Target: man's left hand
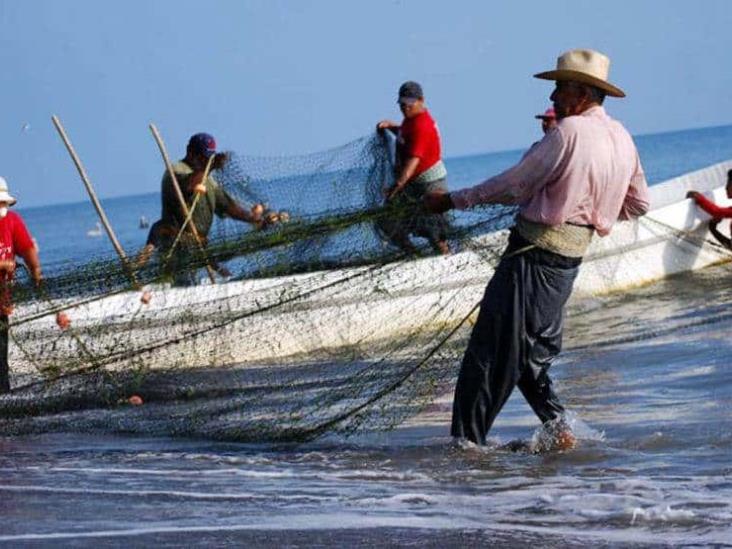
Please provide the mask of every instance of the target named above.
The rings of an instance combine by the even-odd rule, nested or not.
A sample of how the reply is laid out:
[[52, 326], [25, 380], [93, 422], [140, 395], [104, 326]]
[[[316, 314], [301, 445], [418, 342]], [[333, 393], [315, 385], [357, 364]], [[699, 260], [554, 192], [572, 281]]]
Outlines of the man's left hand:
[[424, 194], [424, 206], [429, 212], [437, 214], [443, 213], [454, 208], [454, 205], [450, 197], [449, 193], [441, 192], [432, 192]]

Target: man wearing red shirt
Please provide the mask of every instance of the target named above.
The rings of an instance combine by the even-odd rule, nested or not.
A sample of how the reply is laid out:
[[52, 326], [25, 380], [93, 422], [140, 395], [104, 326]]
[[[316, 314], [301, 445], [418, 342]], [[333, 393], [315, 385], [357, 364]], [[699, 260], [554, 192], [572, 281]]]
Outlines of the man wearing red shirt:
[[435, 250], [445, 255], [450, 252], [446, 241], [447, 221], [444, 214], [432, 214], [425, 212], [421, 205], [422, 198], [426, 192], [447, 192], [447, 171], [441, 159], [441, 147], [439, 131], [424, 102], [424, 95], [421, 87], [417, 82], [407, 81], [399, 89], [398, 103], [405, 118], [400, 125], [390, 120], [383, 120], [377, 124], [377, 130], [390, 130], [397, 134], [397, 160], [395, 184], [387, 192], [387, 200], [399, 209], [397, 219], [387, 219], [379, 223], [379, 227], [390, 241], [405, 251], [413, 253], [416, 249], [409, 239], [409, 234], [426, 238]]
[[41, 268], [36, 247], [21, 217], [14, 212], [9, 211], [9, 207], [16, 203], [16, 199], [9, 194], [7, 184], [4, 178], [0, 177], [0, 394], [8, 392], [10, 388], [9, 381], [8, 347], [9, 325], [9, 316], [13, 310], [11, 298], [11, 287], [16, 265], [15, 256], [23, 257], [31, 276], [37, 285], [41, 282]]
[[[713, 218], [709, 222], [709, 230], [722, 245], [729, 249], [732, 249], [732, 239], [723, 235], [717, 228], [718, 225], [722, 219], [732, 218], [732, 207], [722, 207], [717, 205], [700, 193], [696, 191], [688, 191], [687, 198], [693, 199], [697, 205], [700, 207]], [[732, 168], [727, 173], [726, 193], [728, 198], [732, 199]]]

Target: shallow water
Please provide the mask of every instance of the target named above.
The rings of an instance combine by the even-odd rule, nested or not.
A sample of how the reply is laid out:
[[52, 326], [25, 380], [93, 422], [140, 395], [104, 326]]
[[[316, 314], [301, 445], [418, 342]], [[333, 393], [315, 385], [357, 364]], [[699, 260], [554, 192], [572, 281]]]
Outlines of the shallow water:
[[[451, 395], [446, 394], [421, 415], [390, 433], [368, 433], [346, 439], [333, 437], [302, 445], [251, 445], [180, 439], [63, 433], [54, 420], [54, 433], [0, 437], [0, 546], [60, 544], [78, 546], [120, 545], [313, 546], [493, 546], [724, 545], [732, 540], [732, 374], [729, 362], [732, 321], [732, 267], [721, 266], [609, 297], [588, 299], [571, 305], [564, 354], [552, 370], [558, 391], [573, 412], [580, 445], [568, 453], [509, 452], [503, 444], [518, 439], [530, 442], [539, 424], [518, 393], [509, 401], [491, 433], [490, 446], [484, 449], [455, 445], [448, 435]], [[731, 158], [732, 126], [640, 137], [637, 141], [651, 183]], [[84, 236], [96, 219], [88, 203], [30, 209], [23, 213], [40, 244], [45, 265], [73, 258], [84, 260], [110, 250], [107, 241]], [[154, 221], [160, 204], [156, 194], [104, 201], [126, 249], [139, 249], [148, 231], [136, 227], [141, 214]], [[472, 184], [513, 164], [521, 151], [448, 159], [451, 188]], [[135, 422], [139, 411], [131, 409], [121, 421]]]
[[729, 365], [732, 293], [728, 283], [732, 268], [724, 265], [622, 294], [578, 302], [568, 312], [566, 351], [553, 369], [558, 391], [572, 410], [581, 439], [577, 449], [563, 453], [536, 454], [507, 451], [501, 445], [515, 439], [529, 440], [539, 424], [517, 392], [511, 399], [493, 429], [489, 448], [457, 446], [447, 437], [451, 395], [445, 395], [420, 416], [390, 433], [368, 433], [347, 439], [330, 438], [303, 445], [251, 445], [177, 439], [55, 433], [0, 439], [0, 511], [4, 517], [0, 533], [0, 544], [60, 543], [87, 546], [106, 544], [216, 545], [359, 546], [390, 543], [415, 546], [539, 544], [553, 546], [688, 544], [730, 544], [732, 531], [732, 369]]

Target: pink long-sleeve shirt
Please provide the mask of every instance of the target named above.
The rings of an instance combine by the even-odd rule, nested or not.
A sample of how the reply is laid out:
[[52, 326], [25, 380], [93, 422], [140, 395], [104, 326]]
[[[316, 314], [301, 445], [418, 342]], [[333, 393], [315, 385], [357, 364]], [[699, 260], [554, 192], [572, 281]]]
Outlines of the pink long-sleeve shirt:
[[649, 196], [647, 184], [636, 147], [630, 135], [620, 123], [607, 115], [603, 107], [595, 106], [578, 115], [565, 118], [539, 142], [534, 145], [514, 167], [471, 188], [451, 193], [453, 203], [457, 209], [466, 209], [485, 203], [513, 204], [520, 206], [520, 215], [530, 221], [552, 226], [568, 223], [594, 226], [599, 236], [607, 235], [615, 221], [643, 215], [649, 210]]

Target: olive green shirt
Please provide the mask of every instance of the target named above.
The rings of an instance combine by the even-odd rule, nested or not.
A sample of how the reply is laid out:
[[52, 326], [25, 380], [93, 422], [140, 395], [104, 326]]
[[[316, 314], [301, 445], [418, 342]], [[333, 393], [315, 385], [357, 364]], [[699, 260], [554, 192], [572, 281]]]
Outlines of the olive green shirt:
[[[201, 237], [207, 237], [213, 222], [214, 214], [221, 218], [225, 217], [231, 204], [235, 203], [234, 199], [209, 175], [205, 183], [207, 191], [198, 201], [191, 220]], [[164, 224], [179, 229], [185, 221], [185, 216], [181, 210], [172, 179], [167, 171], [163, 175], [161, 184], [162, 206], [162, 214], [161, 219]], [[192, 168], [182, 161], [173, 164], [173, 170], [187, 205], [191, 209], [195, 196], [190, 187], [190, 178], [193, 173]]]

